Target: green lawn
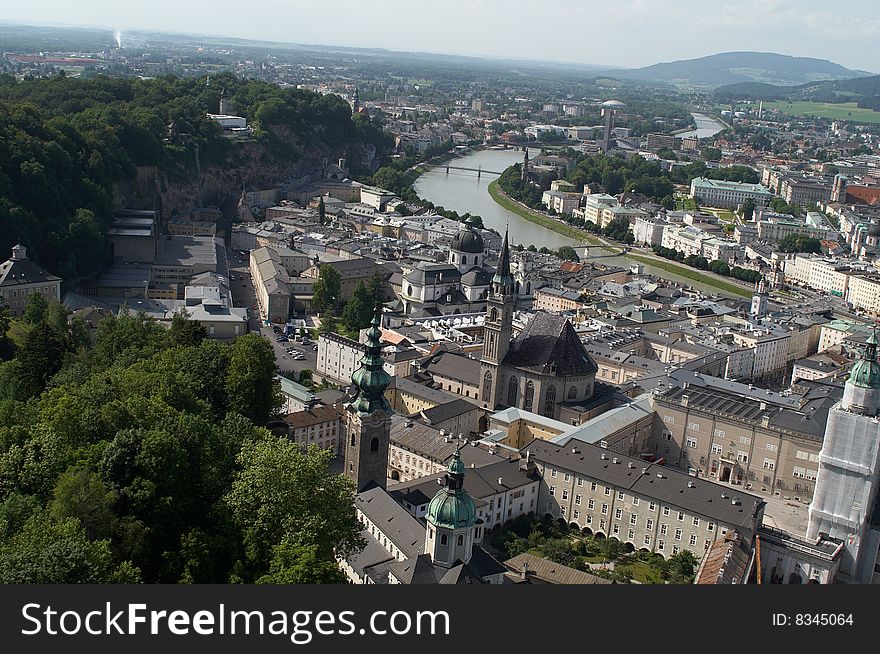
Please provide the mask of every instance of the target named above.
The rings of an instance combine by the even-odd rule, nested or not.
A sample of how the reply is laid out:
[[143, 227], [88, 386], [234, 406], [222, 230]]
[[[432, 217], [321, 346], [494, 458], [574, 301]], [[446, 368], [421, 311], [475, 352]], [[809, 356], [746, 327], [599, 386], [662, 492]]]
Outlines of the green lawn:
[[599, 245], [601, 241], [579, 229], [557, 221], [527, 208], [511, 199], [499, 188], [497, 180], [493, 180], [488, 187], [488, 192], [495, 202], [507, 210], [529, 221], [540, 225], [548, 229], [573, 239]]
[[764, 102], [764, 107], [778, 110], [786, 114], [800, 116], [814, 116], [828, 119], [880, 124], [880, 113], [869, 109], [859, 108], [855, 102], [837, 104], [830, 103], [798, 101], [792, 102], [784, 101]]

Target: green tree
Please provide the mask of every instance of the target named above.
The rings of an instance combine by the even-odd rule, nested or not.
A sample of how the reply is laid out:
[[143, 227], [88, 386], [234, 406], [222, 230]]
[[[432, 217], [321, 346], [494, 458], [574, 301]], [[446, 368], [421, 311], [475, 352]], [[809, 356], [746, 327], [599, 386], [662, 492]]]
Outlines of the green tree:
[[569, 246], [561, 246], [557, 252], [558, 257], [564, 260], [577, 262], [581, 261], [576, 251], [573, 247]]
[[822, 250], [822, 245], [820, 240], [805, 234], [797, 233], [789, 234], [782, 238], [777, 245], [779, 251], [789, 253], [812, 253], [821, 254]]
[[682, 550], [678, 553], [673, 555], [667, 560], [666, 568], [670, 584], [691, 584], [694, 580], [696, 568], [700, 561], [688, 550]]
[[0, 297], [0, 362], [6, 361], [12, 358], [15, 348], [13, 343], [8, 334], [11, 322], [10, 317], [10, 311]]
[[335, 560], [322, 556], [317, 544], [302, 544], [297, 542], [295, 538], [286, 535], [280, 543], [274, 547], [272, 560], [270, 561], [268, 574], [258, 578], [256, 583], [261, 584], [343, 584], [348, 582], [348, 578], [339, 567]]
[[[240, 470], [236, 475], [225, 501], [242, 531], [246, 566], [254, 578], [261, 578], [269, 569], [268, 561], [274, 559], [277, 567], [296, 567], [289, 562], [304, 555], [297, 551], [302, 547], [315, 548], [308, 556], [314, 561], [334, 563], [336, 554], [342, 555], [362, 548], [363, 542], [359, 535], [360, 525], [355, 514], [353, 500], [354, 486], [349, 478], [330, 472], [328, 466], [332, 453], [313, 446], [303, 452], [300, 446], [285, 438], [267, 437], [245, 443], [238, 458]], [[285, 543], [287, 537], [287, 542], [280, 554], [274, 548]]]
[[709, 161], [721, 161], [722, 153], [720, 149], [715, 147], [704, 147], [701, 151], [701, 156], [704, 160]]
[[33, 327], [28, 334], [23, 345], [16, 354], [16, 360], [18, 374], [23, 392], [29, 397], [38, 396], [46, 387], [50, 380], [62, 367], [66, 350], [65, 338], [44, 321]]
[[319, 269], [319, 275], [313, 286], [313, 299], [312, 304], [314, 309], [317, 313], [332, 310], [341, 302], [341, 278], [337, 270], [328, 264], [322, 264]]
[[373, 306], [370, 295], [363, 283], [361, 281], [346, 304], [341, 317], [344, 326], [350, 332], [356, 332], [369, 326], [371, 320], [373, 315]]
[[140, 571], [129, 562], [116, 563], [107, 540], [90, 541], [76, 519], [70, 518], [58, 521], [50, 517], [47, 512], [39, 511], [29, 518], [20, 531], [0, 541], [0, 583], [7, 584], [105, 583], [140, 583]]
[[370, 304], [374, 306], [385, 302], [387, 295], [387, 284], [377, 270], [372, 276], [371, 276], [368, 289], [369, 293]]
[[176, 346], [192, 347], [197, 346], [208, 337], [208, 331], [200, 322], [191, 320], [188, 315], [183, 309], [174, 313], [168, 334], [172, 344]]
[[113, 535], [118, 521], [113, 509], [117, 496], [116, 492], [103, 483], [99, 475], [84, 467], [73, 467], [61, 476], [55, 486], [50, 511], [57, 519], [76, 518], [82, 526], [89, 540], [107, 539]]
[[756, 208], [756, 204], [753, 198], [748, 198], [743, 202], [742, 209], [742, 215], [744, 221], [751, 221], [753, 217]]
[[231, 346], [231, 354], [226, 381], [226, 388], [229, 410], [240, 414], [250, 419], [257, 425], [265, 425], [281, 406], [280, 387], [275, 377], [276, 368], [274, 351], [270, 342], [255, 334], [247, 334], [237, 339]]
[[326, 209], [323, 197], [320, 196], [318, 206], [319, 224], [324, 226], [327, 222], [326, 217]]
[[33, 291], [29, 296], [27, 302], [23, 315], [23, 320], [27, 323], [33, 325], [39, 324], [45, 320], [49, 306], [48, 302], [42, 294]]

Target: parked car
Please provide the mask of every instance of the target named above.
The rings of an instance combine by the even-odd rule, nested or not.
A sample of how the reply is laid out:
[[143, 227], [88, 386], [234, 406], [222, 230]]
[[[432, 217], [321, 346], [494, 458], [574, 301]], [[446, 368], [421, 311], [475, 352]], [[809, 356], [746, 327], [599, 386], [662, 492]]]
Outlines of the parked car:
[[313, 346], [313, 351], [317, 352], [319, 348], [318, 347], [317, 345]]

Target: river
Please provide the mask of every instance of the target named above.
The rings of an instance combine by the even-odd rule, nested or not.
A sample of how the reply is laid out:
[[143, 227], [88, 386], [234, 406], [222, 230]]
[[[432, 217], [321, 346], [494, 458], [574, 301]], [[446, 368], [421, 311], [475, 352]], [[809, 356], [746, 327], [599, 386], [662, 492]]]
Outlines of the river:
[[[495, 202], [488, 193], [488, 185], [498, 175], [485, 173], [478, 179], [475, 172], [451, 170], [447, 174], [444, 163], [427, 171], [416, 180], [414, 187], [419, 196], [435, 204], [462, 214], [467, 212], [481, 216], [484, 225], [503, 234], [509, 223], [509, 237], [511, 244], [519, 244], [556, 249], [564, 245], [579, 246], [584, 244], [509, 212]], [[450, 161], [449, 165], [500, 172], [511, 165], [522, 161], [523, 150], [483, 150], [474, 152]], [[709, 294], [717, 293], [726, 294], [713, 287], [647, 265], [644, 272], [664, 279], [668, 279], [698, 288]], [[613, 256], [598, 247], [592, 247], [587, 261], [630, 268], [635, 262], [622, 256]], [[540, 152], [530, 148], [530, 159]]]
[[698, 128], [676, 134], [676, 136], [683, 138], [694, 136], [700, 139], [711, 137], [725, 129], [724, 125], [709, 117], [703, 114], [697, 113], [691, 113]]

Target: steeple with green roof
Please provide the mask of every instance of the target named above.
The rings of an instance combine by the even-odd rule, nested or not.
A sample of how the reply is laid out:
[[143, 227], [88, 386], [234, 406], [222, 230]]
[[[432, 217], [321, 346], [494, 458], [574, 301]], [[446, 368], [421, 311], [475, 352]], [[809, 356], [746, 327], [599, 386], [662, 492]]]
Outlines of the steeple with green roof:
[[447, 467], [444, 487], [438, 491], [428, 506], [426, 517], [428, 524], [436, 528], [444, 528], [454, 530], [472, 528], [476, 522], [475, 500], [464, 490], [463, 484], [465, 469], [461, 459], [460, 450], [457, 448]]
[[877, 359], [877, 351], [878, 341], [875, 327], [873, 333], [867, 338], [865, 347], [862, 356], [853, 366], [850, 373], [848, 381], [858, 387], [873, 389], [880, 389], [880, 364]]
[[384, 394], [390, 383], [390, 377], [383, 367], [384, 362], [381, 355], [381, 305], [377, 305], [371, 325], [366, 334], [366, 352], [360, 361], [361, 365], [352, 375], [351, 379], [357, 390], [357, 394], [350, 404], [354, 411], [363, 415], [370, 414], [378, 410], [391, 413], [392, 409]]

